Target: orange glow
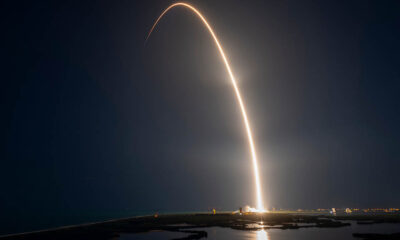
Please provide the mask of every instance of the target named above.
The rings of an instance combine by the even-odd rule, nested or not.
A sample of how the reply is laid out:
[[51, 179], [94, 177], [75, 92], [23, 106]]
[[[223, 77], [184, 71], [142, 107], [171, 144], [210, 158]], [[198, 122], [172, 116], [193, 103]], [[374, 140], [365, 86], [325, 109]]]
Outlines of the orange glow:
[[179, 2], [171, 5], [163, 11], [154, 24], [148, 34], [146, 41], [150, 36], [156, 26], [163, 16], [171, 9], [175, 7], [180, 6], [184, 7], [194, 12], [201, 20], [208, 30], [212, 37], [217, 47], [225, 65], [227, 71], [230, 77], [239, 105], [241, 110], [244, 123], [248, 138], [249, 146], [252, 158], [252, 162], [254, 171], [254, 175], [256, 188], [257, 210], [264, 211], [261, 189], [260, 179], [257, 158], [256, 152], [251, 130], [246, 111], [240, 92], [235, 79], [232, 72], [228, 61], [221, 45], [213, 30], [202, 14], [198, 10], [192, 6], [186, 3]]

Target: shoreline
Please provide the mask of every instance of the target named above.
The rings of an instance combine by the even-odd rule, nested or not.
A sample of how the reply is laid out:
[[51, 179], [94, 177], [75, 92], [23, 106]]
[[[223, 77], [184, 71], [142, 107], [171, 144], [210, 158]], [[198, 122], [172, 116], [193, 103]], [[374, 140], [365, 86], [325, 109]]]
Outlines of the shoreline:
[[118, 238], [120, 233], [143, 233], [153, 231], [162, 231], [181, 232], [191, 234], [199, 239], [208, 235], [202, 231], [196, 231], [195, 228], [219, 227], [228, 228], [245, 231], [255, 231], [263, 229], [294, 229], [315, 227], [320, 228], [335, 228], [348, 226], [352, 224], [341, 221], [351, 220], [359, 224], [400, 223], [400, 214], [386, 214], [362, 215], [352, 214], [335, 216], [326, 214], [310, 214], [278, 213], [279, 212], [267, 213], [245, 213], [242, 215], [229, 212], [224, 212], [213, 214], [206, 212], [199, 212], [195, 213], [168, 214], [154, 215], [146, 215], [115, 219], [104, 221], [64, 226], [53, 228], [27, 232], [4, 235], [0, 236], [0, 240], [37, 239], [103, 239], [105, 240]]

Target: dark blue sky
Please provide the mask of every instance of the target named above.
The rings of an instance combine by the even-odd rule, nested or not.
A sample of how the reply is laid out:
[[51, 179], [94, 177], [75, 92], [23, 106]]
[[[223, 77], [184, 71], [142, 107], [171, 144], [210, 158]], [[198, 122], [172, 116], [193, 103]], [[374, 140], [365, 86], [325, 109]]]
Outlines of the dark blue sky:
[[[246, 204], [254, 205], [253, 173], [241, 116], [227, 75], [210, 37], [199, 21], [189, 11], [177, 8], [167, 14], [145, 47], [145, 37], [155, 19], [170, 2], [166, 1], [38, 1], [0, 3], [2, 36], [1, 69], [0, 221], [4, 222], [2, 233], [98, 219], [98, 215], [114, 217], [141, 212], [207, 210], [213, 207], [220, 209], [233, 209]], [[221, 41], [229, 58], [246, 102], [259, 154], [266, 206], [284, 208], [367, 207], [399, 207], [400, 193], [397, 189], [400, 183], [400, 58], [400, 3], [396, 1], [210, 1], [192, 1], [209, 19]]]

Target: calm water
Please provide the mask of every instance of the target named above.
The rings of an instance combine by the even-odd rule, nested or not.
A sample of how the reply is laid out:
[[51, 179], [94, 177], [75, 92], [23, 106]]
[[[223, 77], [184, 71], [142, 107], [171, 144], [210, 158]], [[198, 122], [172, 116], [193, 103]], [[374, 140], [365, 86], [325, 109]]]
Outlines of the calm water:
[[[340, 239], [347, 240], [355, 240], [360, 238], [353, 238], [352, 233], [391, 233], [400, 232], [400, 224], [389, 224], [391, 223], [383, 224], [359, 225], [354, 222], [350, 221], [352, 225], [347, 227], [335, 228], [311, 228], [284, 230], [279, 229], [256, 231], [245, 231], [235, 230], [228, 228], [210, 227], [212, 228], [195, 229], [198, 230], [204, 230], [208, 232], [208, 236], [207, 240], [221, 239], [242, 240], [294, 240], [292, 239], [301, 240], [319, 239], [334, 240]], [[177, 238], [186, 236], [188, 234], [165, 232], [149, 232], [151, 233], [133, 234], [121, 234], [120, 240], [156, 240]]]
[[11, 216], [5, 215], [4, 216], [0, 210], [0, 235], [27, 232], [48, 229], [70, 225], [74, 225], [95, 222], [100, 222], [115, 219], [138, 216], [153, 214], [153, 212], [143, 212], [124, 210], [119, 211], [92, 211], [71, 213], [67, 215], [56, 212], [51, 213], [31, 214], [27, 213], [21, 214], [16, 213], [16, 214]]

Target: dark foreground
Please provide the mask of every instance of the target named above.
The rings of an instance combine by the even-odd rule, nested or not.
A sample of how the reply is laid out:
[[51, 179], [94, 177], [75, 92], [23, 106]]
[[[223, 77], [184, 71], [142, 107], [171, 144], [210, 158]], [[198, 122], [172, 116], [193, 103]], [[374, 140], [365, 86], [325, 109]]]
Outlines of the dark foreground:
[[[274, 213], [254, 213], [241, 215], [228, 213], [212, 214], [199, 213], [197, 214], [184, 214], [137, 217], [83, 225], [72, 226], [36, 232], [4, 236], [0, 238], [0, 240], [17, 239], [39, 239], [43, 240], [50, 239], [91, 239], [101, 240], [118, 239], [120, 233], [140, 233], [154, 231], [166, 231], [186, 233], [187, 236], [179, 239], [201, 239], [207, 237], [207, 232], [203, 230], [195, 230], [200, 228], [217, 227], [228, 228], [245, 231], [254, 231], [264, 229], [288, 229], [311, 228], [337, 228], [351, 225], [344, 220], [353, 220], [357, 224], [400, 223], [400, 215], [396, 214], [378, 215], [348, 215], [344, 216], [316, 215], [305, 215]], [[400, 233], [390, 234], [354, 233], [354, 237], [360, 239], [400, 239]]]

